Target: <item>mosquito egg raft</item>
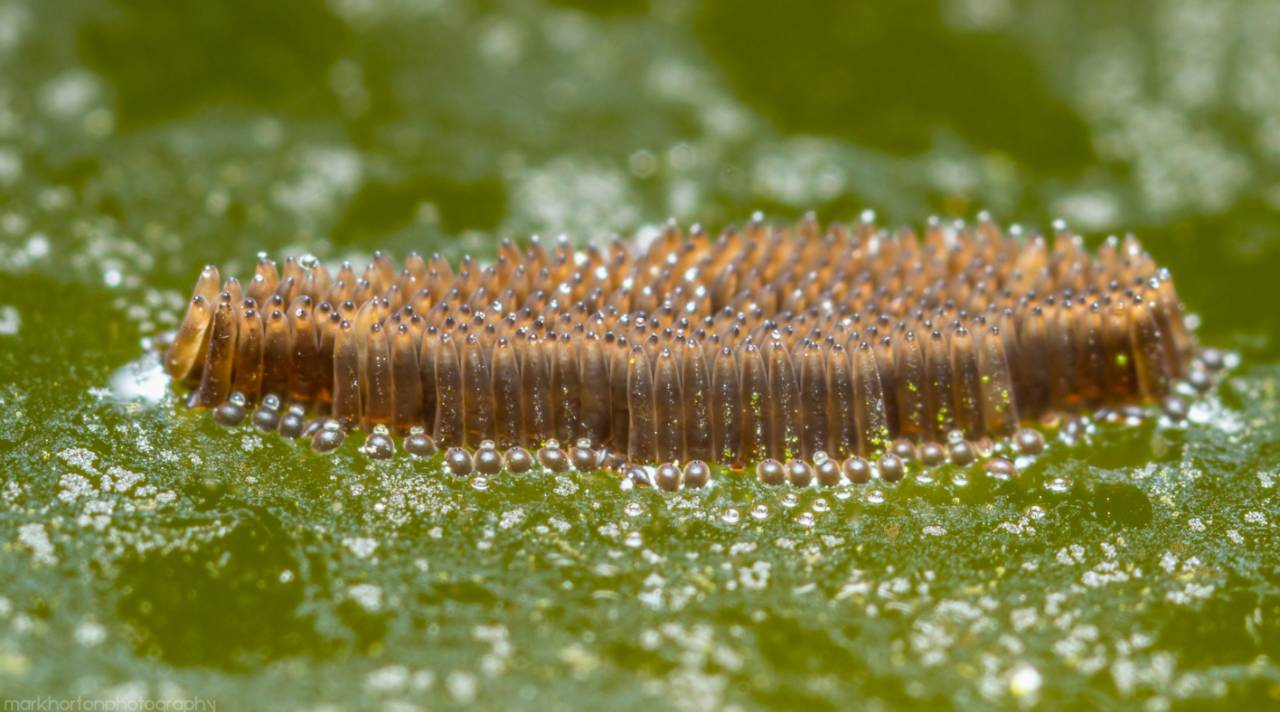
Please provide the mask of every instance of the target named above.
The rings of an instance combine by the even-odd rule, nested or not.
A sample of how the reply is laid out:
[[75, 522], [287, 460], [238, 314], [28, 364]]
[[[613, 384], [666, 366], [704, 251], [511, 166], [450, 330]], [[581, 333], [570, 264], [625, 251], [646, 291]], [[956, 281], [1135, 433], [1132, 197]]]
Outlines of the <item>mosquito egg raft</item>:
[[687, 233], [671, 222], [653, 240], [575, 248], [567, 241], [501, 244], [492, 264], [411, 255], [399, 265], [380, 252], [360, 271], [347, 262], [333, 271], [314, 259], [258, 262], [246, 286], [206, 266], [162, 361], [171, 378], [190, 387], [188, 402], [229, 427], [248, 420], [259, 429], [306, 440], [317, 453], [336, 452], [352, 430], [366, 433], [359, 451], [371, 459], [444, 454], [444, 468], [458, 476], [543, 469], [550, 472], [614, 470], [632, 484], [666, 491], [705, 488], [745, 470], [763, 484], [797, 487], [896, 482], [934, 468], [984, 468], [993, 476], [1010, 478], [1053, 442], [1080, 443], [1096, 422], [1132, 423], [1158, 412], [1173, 422], [1187, 418], [1186, 395], [1206, 392], [1231, 358], [1198, 347], [1171, 279], [1133, 237], [1110, 239], [1093, 252], [1062, 223], [1050, 238], [1001, 228], [984, 215], [973, 225], [930, 220], [923, 231], [880, 229], [872, 220], [823, 226], [810, 216], [791, 226], [767, 224], [760, 216], [714, 236], [696, 226]]

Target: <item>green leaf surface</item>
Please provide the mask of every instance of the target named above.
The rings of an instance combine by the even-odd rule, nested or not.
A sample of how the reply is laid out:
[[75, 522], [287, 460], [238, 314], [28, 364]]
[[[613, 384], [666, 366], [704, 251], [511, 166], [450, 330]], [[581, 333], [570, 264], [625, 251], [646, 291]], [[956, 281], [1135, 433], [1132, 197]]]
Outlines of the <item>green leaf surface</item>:
[[[915, 0], [906, 3], [638, 2], [613, 3], [362, 0], [208, 3], [0, 0], [0, 700], [114, 700], [118, 704], [215, 702], [218, 709], [651, 708], [1260, 708], [1280, 704], [1280, 317], [1273, 291], [1280, 261], [1280, 6], [1268, 2]], [[351, 439], [332, 457], [185, 409], [161, 377], [143, 340], [175, 325], [201, 264], [247, 276], [259, 252], [361, 260], [377, 249], [491, 257], [499, 238], [566, 232], [580, 243], [653, 229], [669, 216], [717, 227], [761, 209], [783, 221], [815, 208], [823, 219], [850, 219], [869, 206], [888, 224], [920, 223], [930, 213], [969, 218], [981, 207], [1036, 230], [1061, 215], [1092, 241], [1131, 230], [1173, 275], [1206, 343], [1236, 353], [1242, 362], [1192, 408], [1190, 422], [1100, 426], [1074, 448], [1058, 442], [1008, 483], [948, 467], [892, 485], [765, 489], [738, 472], [719, 471], [710, 490], [672, 494], [628, 488], [608, 473], [451, 478], [436, 459], [366, 460]]]

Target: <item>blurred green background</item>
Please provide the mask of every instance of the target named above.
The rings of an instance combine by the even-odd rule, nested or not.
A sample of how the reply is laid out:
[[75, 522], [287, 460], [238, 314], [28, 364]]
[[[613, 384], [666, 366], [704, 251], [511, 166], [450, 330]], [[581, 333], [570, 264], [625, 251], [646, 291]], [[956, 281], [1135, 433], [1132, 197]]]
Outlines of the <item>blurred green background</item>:
[[[1280, 313], [1271, 290], [1280, 262], [1280, 4], [1267, 0], [899, 0], [895, 2], [319, 0], [248, 2], [0, 0], [0, 699], [215, 700], [221, 708], [664, 707], [1183, 707], [1280, 705], [1280, 559], [1278, 548]], [[1061, 216], [1093, 241], [1132, 230], [1173, 274], [1206, 343], [1236, 351], [1244, 364], [1193, 411], [1192, 424], [1105, 430], [1076, 451], [1060, 447], [1008, 484], [951, 471], [891, 488], [798, 493], [766, 491], [726, 473], [713, 491], [669, 496], [623, 490], [607, 475], [447, 482], [435, 462], [368, 463], [349, 447], [327, 460], [249, 431], [229, 433], [157, 395], [140, 340], [175, 324], [199, 266], [210, 261], [246, 275], [258, 252], [361, 259], [374, 249], [489, 255], [500, 237], [566, 233], [581, 242], [649, 230], [669, 216], [718, 228], [760, 209], [782, 221], [814, 208], [822, 219], [850, 220], [869, 207], [890, 225], [991, 212], [1036, 230]]]

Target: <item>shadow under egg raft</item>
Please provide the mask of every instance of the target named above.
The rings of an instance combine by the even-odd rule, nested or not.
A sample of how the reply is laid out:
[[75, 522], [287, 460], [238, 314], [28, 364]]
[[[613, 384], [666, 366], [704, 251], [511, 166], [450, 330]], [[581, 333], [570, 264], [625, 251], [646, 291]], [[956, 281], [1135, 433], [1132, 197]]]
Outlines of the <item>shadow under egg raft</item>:
[[1107, 240], [1094, 254], [1060, 224], [1051, 238], [1006, 233], [984, 215], [974, 225], [929, 223], [922, 236], [907, 228], [892, 233], [869, 222], [821, 227], [811, 217], [784, 228], [758, 218], [713, 237], [696, 226], [686, 235], [672, 223], [647, 246], [622, 241], [578, 251], [564, 239], [549, 247], [535, 238], [524, 250], [504, 240], [492, 265], [411, 255], [401, 266], [379, 252], [361, 274], [345, 263], [334, 274], [318, 263], [287, 259], [282, 270], [263, 257], [247, 287], [205, 267], [180, 327], [168, 343], [163, 365], [174, 380], [191, 385], [189, 405], [211, 409], [218, 422], [234, 426], [250, 416], [255, 427], [308, 441], [319, 452], [335, 451], [353, 429], [366, 431], [362, 452], [373, 458], [392, 458], [398, 448], [425, 458], [444, 448], [443, 465], [455, 475], [526, 470], [538, 464], [552, 471], [614, 469], [638, 483], [670, 490], [708, 484], [712, 462], [734, 470], [752, 465], [761, 482], [799, 485], [902, 479], [907, 463], [967, 465], [979, 460], [993, 477], [1012, 477], [1015, 465], [1000, 453], [1035, 454], [1046, 445], [1039, 430], [1023, 426], [1087, 412], [1127, 413], [1156, 403], [1175, 419], [1187, 411], [1173, 385], [1206, 390], [1222, 356], [1198, 349], [1171, 280], [1133, 237]]

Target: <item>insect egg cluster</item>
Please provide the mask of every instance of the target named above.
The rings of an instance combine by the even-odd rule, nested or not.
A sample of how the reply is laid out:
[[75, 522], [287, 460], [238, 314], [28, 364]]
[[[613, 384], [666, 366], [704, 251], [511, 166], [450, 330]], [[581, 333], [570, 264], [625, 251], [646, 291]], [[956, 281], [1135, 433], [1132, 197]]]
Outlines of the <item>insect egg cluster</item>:
[[230, 426], [249, 418], [257, 428], [308, 440], [315, 451], [332, 452], [355, 429], [366, 433], [362, 451], [371, 458], [443, 453], [444, 468], [453, 473], [612, 468], [641, 483], [668, 489], [704, 486], [716, 464], [731, 470], [751, 467], [760, 481], [800, 485], [901, 479], [909, 464], [982, 463], [994, 476], [1012, 475], [1014, 465], [1001, 452], [1035, 454], [1045, 441], [1032, 424], [1071, 414], [1161, 405], [1172, 416], [1186, 412], [1174, 383], [1207, 389], [1220, 356], [1200, 349], [1188, 329], [1172, 279], [1132, 237], [1109, 239], [1093, 252], [1062, 225], [1049, 237], [1009, 234], [983, 215], [974, 225], [928, 222], [923, 231], [882, 229], [869, 221], [822, 226], [813, 219], [778, 227], [758, 219], [715, 235], [670, 224], [647, 245], [624, 241], [577, 250], [568, 242], [502, 243], [492, 264], [411, 255], [401, 264], [378, 252], [362, 271], [287, 258], [281, 268], [264, 256], [247, 284], [206, 267], [163, 362], [172, 379], [191, 385], [189, 401]]

